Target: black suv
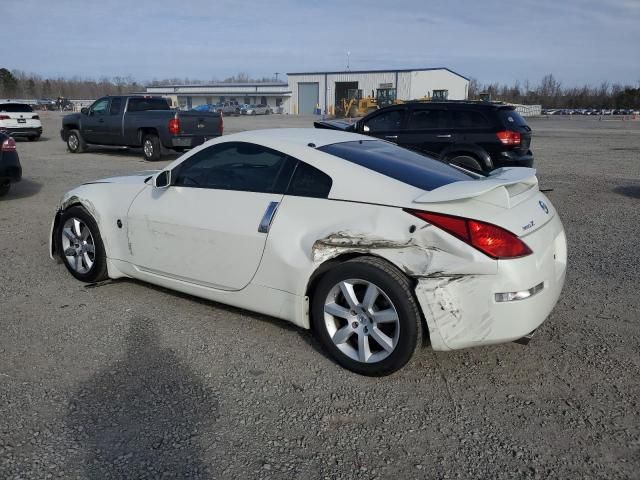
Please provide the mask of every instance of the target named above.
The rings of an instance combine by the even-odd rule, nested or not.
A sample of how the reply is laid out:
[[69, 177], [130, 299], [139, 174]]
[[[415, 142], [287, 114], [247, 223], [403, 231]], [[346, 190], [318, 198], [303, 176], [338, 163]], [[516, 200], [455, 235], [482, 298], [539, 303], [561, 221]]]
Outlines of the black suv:
[[386, 107], [373, 112], [354, 123], [349, 123], [343, 120], [314, 122], [315, 128], [328, 128], [355, 132], [391, 141], [399, 145], [474, 171], [488, 172], [497, 168], [517, 166], [529, 167], [533, 166], [533, 155], [530, 149], [531, 139], [531, 129], [524, 120], [515, 110], [513, 106], [489, 102], [449, 101], [447, 102], [410, 102]]

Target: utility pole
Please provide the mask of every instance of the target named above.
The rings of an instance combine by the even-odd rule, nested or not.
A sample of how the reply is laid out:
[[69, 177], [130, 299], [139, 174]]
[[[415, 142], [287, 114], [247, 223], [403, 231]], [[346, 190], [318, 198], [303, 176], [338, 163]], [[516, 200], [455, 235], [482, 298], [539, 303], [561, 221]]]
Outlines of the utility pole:
[[280, 73], [281, 72], [276, 72], [274, 73], [276, 82], [278, 81], [278, 76]]
[[348, 51], [347, 52], [347, 66], [346, 68], [348, 72], [350, 68], [350, 53], [352, 52]]

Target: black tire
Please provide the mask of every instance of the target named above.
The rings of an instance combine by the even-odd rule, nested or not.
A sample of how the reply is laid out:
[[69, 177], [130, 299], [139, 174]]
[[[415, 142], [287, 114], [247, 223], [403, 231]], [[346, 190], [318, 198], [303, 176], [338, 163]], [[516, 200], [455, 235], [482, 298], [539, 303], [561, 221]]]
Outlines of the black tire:
[[34, 136], [28, 137], [29, 142], [30, 141], [38, 141], [40, 139], [40, 135], [36, 135], [38, 136]]
[[5, 183], [7, 184], [0, 184], [0, 197], [3, 197], [7, 195], [10, 190], [11, 184], [9, 183]]
[[[73, 206], [63, 212], [60, 218], [56, 241], [61, 259], [68, 271], [77, 279], [84, 282], [92, 283], [104, 280], [108, 278], [106, 258], [106, 254], [97, 224], [92, 216], [82, 206]], [[90, 235], [85, 243], [91, 244], [91, 239], [93, 240], [92, 244], [94, 248], [92, 265], [84, 272], [78, 271], [70, 262], [72, 261], [65, 255], [64, 248], [65, 243], [64, 239], [66, 236], [63, 230], [68, 220], [76, 219], [80, 220], [85, 227], [89, 229]], [[82, 233], [86, 232], [83, 227]], [[67, 247], [73, 250], [72, 246]], [[77, 258], [76, 256], [70, 258]]]
[[82, 153], [86, 151], [87, 146], [79, 131], [75, 129], [68, 131], [67, 138], [67, 144], [68, 150], [72, 153]]
[[146, 161], [156, 161], [160, 160], [161, 156], [161, 146], [160, 141], [158, 136], [154, 134], [148, 134], [143, 137], [142, 141], [143, 155]]
[[[381, 376], [388, 375], [402, 368], [412, 357], [422, 336], [421, 314], [413, 294], [413, 288], [409, 279], [399, 270], [384, 260], [374, 257], [359, 257], [340, 264], [327, 272], [320, 280], [313, 293], [312, 304], [312, 326], [317, 337], [327, 352], [343, 367], [359, 374], [370, 376]], [[396, 309], [398, 321], [393, 327], [398, 329], [396, 344], [386, 358], [373, 362], [364, 362], [354, 359], [334, 344], [325, 321], [325, 302], [327, 298], [341, 282], [348, 279], [356, 279], [374, 284], [385, 295], [377, 297], [389, 308], [389, 303]], [[372, 335], [367, 341], [371, 350], [385, 354], [380, 344], [375, 341], [371, 332], [365, 335]], [[345, 323], [336, 329], [358, 324], [359, 315], [348, 320], [339, 320]], [[349, 334], [349, 340], [345, 340], [342, 344], [357, 343], [361, 335]], [[345, 301], [337, 293], [336, 303]], [[358, 326], [367, 332], [364, 321]], [[337, 321], [337, 317], [332, 317], [328, 322]], [[384, 332], [391, 338], [391, 332]]]
[[479, 172], [484, 171], [479, 161], [474, 157], [470, 155], [457, 155], [447, 159], [448, 163], [459, 166], [466, 169]]

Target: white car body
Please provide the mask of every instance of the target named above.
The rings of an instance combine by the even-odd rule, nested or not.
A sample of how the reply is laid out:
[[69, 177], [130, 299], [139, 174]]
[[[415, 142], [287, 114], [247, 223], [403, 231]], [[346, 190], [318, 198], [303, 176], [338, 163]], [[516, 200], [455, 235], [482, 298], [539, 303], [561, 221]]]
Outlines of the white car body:
[[242, 115], [263, 115], [272, 113], [272, 108], [268, 105], [246, 105], [239, 110]]
[[0, 131], [4, 131], [13, 136], [23, 136], [31, 138], [38, 138], [42, 133], [42, 125], [39, 115], [29, 105], [16, 102], [0, 102]]
[[[178, 186], [159, 188], [152, 186], [157, 173], [150, 172], [107, 179], [77, 187], [64, 195], [58, 211], [80, 203], [96, 220], [106, 251], [109, 278], [131, 277], [185, 293], [284, 319], [304, 328], [310, 328], [308, 288], [315, 272], [329, 261], [355, 255], [368, 255], [385, 259], [412, 279], [434, 350], [448, 350], [513, 341], [529, 335], [545, 320], [558, 300], [565, 278], [567, 253], [564, 229], [556, 211], [538, 187], [534, 169], [503, 169], [486, 178], [462, 181], [426, 191], [320, 150], [322, 146], [343, 142], [372, 141], [371, 137], [323, 129], [280, 129], [244, 132], [211, 140], [182, 156], [164, 169], [170, 171], [199, 151], [224, 142], [250, 142], [282, 152], [325, 172], [333, 181], [328, 199]], [[427, 210], [491, 223], [515, 233], [534, 253], [521, 258], [495, 260], [447, 232], [409, 214], [402, 209]], [[278, 206], [267, 233], [258, 232], [258, 225], [272, 201]], [[498, 302], [495, 295], [507, 292], [529, 292], [529, 298]], [[58, 226], [52, 224], [52, 238]], [[55, 242], [50, 247], [54, 259]]]

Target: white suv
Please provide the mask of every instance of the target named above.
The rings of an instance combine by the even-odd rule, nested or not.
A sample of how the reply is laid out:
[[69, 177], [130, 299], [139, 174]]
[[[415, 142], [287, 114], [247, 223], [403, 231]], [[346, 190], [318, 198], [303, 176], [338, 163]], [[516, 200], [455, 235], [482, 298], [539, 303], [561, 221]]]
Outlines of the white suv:
[[39, 115], [27, 104], [14, 102], [5, 102], [0, 104], [0, 131], [4, 131], [14, 137], [25, 137], [32, 141], [38, 140], [42, 133], [42, 126]]

